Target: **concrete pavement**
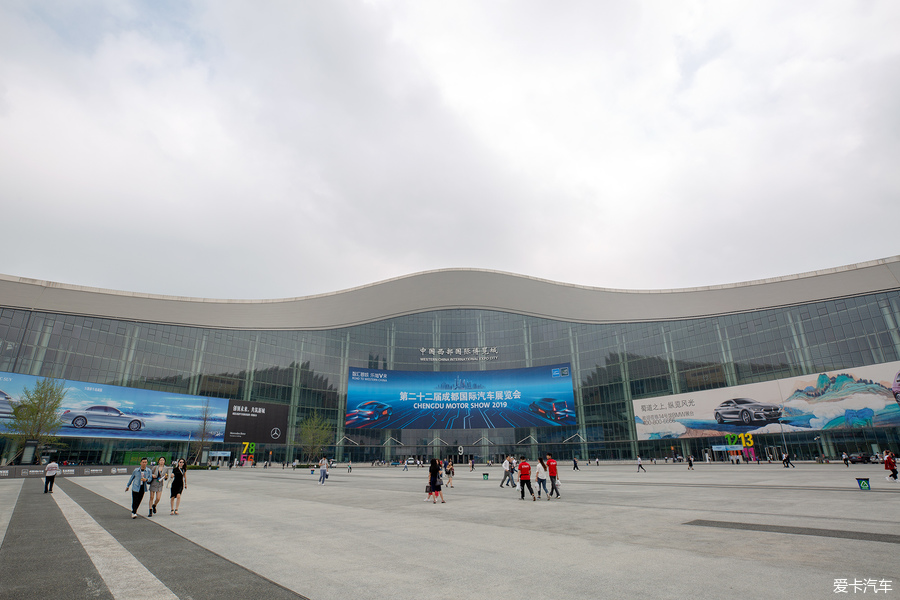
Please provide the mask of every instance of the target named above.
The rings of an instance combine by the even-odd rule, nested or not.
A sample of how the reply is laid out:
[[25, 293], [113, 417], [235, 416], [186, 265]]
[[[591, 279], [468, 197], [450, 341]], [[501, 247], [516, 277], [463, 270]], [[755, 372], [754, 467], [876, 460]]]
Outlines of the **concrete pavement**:
[[[699, 464], [693, 472], [684, 465], [645, 464], [648, 473], [635, 473], [636, 465], [561, 466], [562, 500], [521, 501], [513, 488], [499, 488], [500, 467], [457, 468], [452, 490], [445, 485], [446, 504], [425, 503], [426, 469], [391, 467], [335, 467], [325, 487], [308, 471], [254, 468], [190, 472], [179, 516], [169, 516], [168, 505], [153, 518], [130, 519], [130, 492], [124, 492], [127, 476], [57, 478], [57, 485], [98, 527], [85, 522], [61, 496], [43, 494], [41, 480], [0, 481], [0, 533], [8, 520], [0, 551], [0, 598], [123, 598], [122, 586], [110, 585], [110, 569], [97, 569], [98, 562], [131, 558], [167, 591], [177, 598], [427, 599], [432, 598], [502, 599], [522, 596], [540, 598], [834, 598], [837, 580], [848, 580], [848, 595], [865, 592], [900, 598], [900, 571], [893, 557], [900, 548], [900, 527], [896, 523], [900, 484], [886, 483], [881, 465], [805, 464], [786, 470], [779, 464]], [[855, 477], [869, 476], [873, 490], [859, 491]], [[82, 543], [84, 526], [92, 532], [93, 542]]]

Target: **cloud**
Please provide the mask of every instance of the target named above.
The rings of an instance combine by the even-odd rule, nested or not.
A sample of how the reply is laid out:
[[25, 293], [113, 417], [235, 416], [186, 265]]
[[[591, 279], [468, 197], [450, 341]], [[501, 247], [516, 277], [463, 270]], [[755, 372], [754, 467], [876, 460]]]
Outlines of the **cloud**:
[[897, 198], [900, 83], [895, 76], [900, 56], [896, 32], [900, 11], [889, 3], [768, 6], [703, 3], [672, 6], [572, 3], [562, 9], [537, 3], [330, 3], [324, 4], [208, 2], [138, 5], [86, 1], [78, 4], [0, 4], [0, 197], [7, 219], [6, 244], [23, 250], [0, 258], [0, 272], [78, 284], [203, 297], [286, 297], [337, 290], [415, 271], [455, 266], [499, 269], [587, 285], [646, 288], [687, 287], [768, 277], [884, 257], [897, 252], [890, 235], [872, 235]]

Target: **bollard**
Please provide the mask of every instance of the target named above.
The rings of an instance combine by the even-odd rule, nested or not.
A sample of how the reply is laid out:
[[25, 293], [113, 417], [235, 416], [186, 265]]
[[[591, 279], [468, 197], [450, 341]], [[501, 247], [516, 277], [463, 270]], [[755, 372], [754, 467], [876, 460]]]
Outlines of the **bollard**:
[[859, 489], [865, 491], [870, 491], [870, 489], [869, 478], [856, 478], [857, 481], [859, 486]]

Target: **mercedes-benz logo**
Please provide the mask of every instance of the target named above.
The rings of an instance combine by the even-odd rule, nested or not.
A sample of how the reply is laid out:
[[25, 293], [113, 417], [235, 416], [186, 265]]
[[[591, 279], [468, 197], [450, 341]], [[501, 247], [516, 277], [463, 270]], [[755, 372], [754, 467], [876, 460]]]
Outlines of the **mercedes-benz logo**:
[[281, 437], [281, 432], [280, 428], [277, 428], [277, 427], [272, 429], [271, 434], [272, 439], [277, 439]]

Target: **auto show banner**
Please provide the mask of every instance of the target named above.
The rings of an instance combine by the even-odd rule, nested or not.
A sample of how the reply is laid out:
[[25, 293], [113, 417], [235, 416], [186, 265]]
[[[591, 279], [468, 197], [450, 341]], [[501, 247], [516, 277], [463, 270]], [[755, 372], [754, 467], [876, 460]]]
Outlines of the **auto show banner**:
[[224, 440], [226, 442], [246, 442], [280, 444], [285, 444], [289, 409], [289, 405], [254, 402], [230, 401], [228, 409]]
[[724, 435], [777, 433], [801, 431], [900, 426], [900, 400], [895, 400], [900, 394], [900, 361], [752, 384], [633, 401], [637, 433], [640, 440], [692, 437], [720, 437]]
[[[208, 403], [209, 414], [207, 420], [208, 442], [223, 442], [228, 399], [204, 397], [66, 380], [57, 380], [63, 382], [65, 394], [60, 413], [64, 425], [56, 435], [63, 437], [86, 437], [185, 441], [196, 438], [201, 427], [203, 413]], [[0, 430], [5, 430], [11, 416], [11, 407], [21, 399], [23, 388], [33, 389], [40, 377], [0, 372]]]
[[394, 429], [456, 429], [554, 426], [575, 425], [574, 396], [569, 363], [549, 366], [507, 370], [454, 372], [402, 371], [350, 368], [348, 378], [348, 394], [345, 426], [349, 428]]

